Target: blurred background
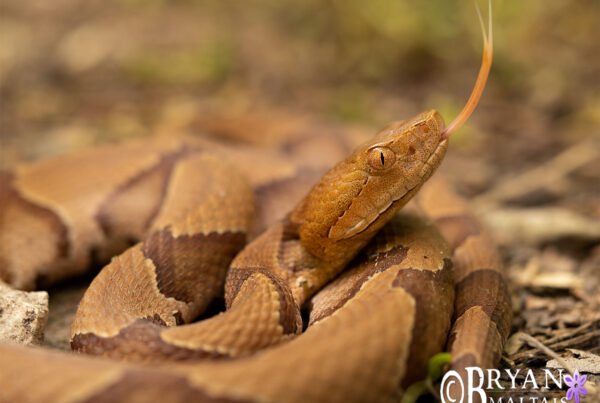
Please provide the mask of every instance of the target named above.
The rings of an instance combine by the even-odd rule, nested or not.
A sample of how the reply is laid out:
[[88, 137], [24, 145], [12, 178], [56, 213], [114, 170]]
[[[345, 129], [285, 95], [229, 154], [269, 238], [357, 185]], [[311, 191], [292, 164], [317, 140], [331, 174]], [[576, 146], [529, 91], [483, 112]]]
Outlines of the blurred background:
[[[409, 117], [425, 109], [438, 109], [448, 122], [457, 115], [471, 91], [481, 60], [482, 40], [473, 1], [342, 0], [204, 0], [88, 0], [3, 0], [0, 4], [0, 168], [9, 168], [20, 162], [63, 153], [105, 142], [168, 133], [203, 131], [214, 117], [230, 119], [252, 115], [275, 125], [299, 117], [343, 130], [376, 131], [388, 122]], [[515, 330], [522, 330], [546, 341], [585, 325], [591, 336], [572, 345], [561, 345], [560, 353], [575, 347], [598, 353], [600, 346], [599, 289], [600, 283], [600, 44], [600, 2], [596, 0], [548, 1], [494, 1], [494, 64], [482, 101], [467, 124], [453, 136], [451, 148], [442, 170], [464, 195], [471, 197], [486, 222], [492, 227], [508, 267], [515, 300]], [[518, 342], [511, 365], [545, 363], [544, 357], [522, 353], [529, 351]], [[260, 132], [247, 141], [261, 143]]]
[[[179, 1], [141, 0], [98, 1], [52, 0], [3, 0], [0, 4], [0, 126], [4, 146], [2, 166], [107, 140], [153, 135], [157, 130], [184, 129], [193, 119], [209, 110], [221, 113], [243, 112], [258, 106], [284, 108], [296, 114], [305, 114], [378, 128], [393, 120], [402, 119], [428, 108], [438, 109], [448, 121], [455, 117], [469, 95], [479, 67], [482, 40], [473, 2], [379, 0], [371, 3], [358, 0], [251, 0], [242, 2], [229, 0]], [[515, 172], [552, 156], [574, 143], [599, 134], [600, 112], [600, 45], [600, 2], [592, 0], [524, 2], [494, 1], [495, 53], [493, 69], [483, 100], [467, 127], [455, 135], [454, 146], [480, 152], [494, 146], [487, 154], [493, 164]]]

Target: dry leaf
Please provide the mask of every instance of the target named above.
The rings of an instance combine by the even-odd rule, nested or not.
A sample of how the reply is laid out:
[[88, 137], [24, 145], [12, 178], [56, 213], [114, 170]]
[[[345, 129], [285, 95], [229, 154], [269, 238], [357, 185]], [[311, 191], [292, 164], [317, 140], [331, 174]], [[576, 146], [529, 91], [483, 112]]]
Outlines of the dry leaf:
[[528, 285], [532, 287], [565, 289], [576, 288], [580, 288], [583, 284], [583, 279], [579, 276], [570, 272], [544, 272], [535, 276]]
[[510, 336], [505, 345], [505, 346], [504, 350], [506, 354], [510, 356], [518, 352], [525, 343], [521, 336], [521, 332], [518, 332]]
[[591, 240], [600, 239], [600, 223], [596, 220], [559, 207], [546, 207], [542, 208], [503, 208], [492, 211], [482, 212], [483, 219], [494, 231], [531, 244], [537, 244], [567, 237]]
[[[591, 373], [596, 374], [600, 374], [600, 356], [595, 354], [590, 353], [582, 350], [574, 349], [566, 349], [580, 358], [574, 357], [562, 357], [567, 363], [581, 372]], [[547, 368], [564, 368], [555, 360], [551, 360], [546, 363]]]

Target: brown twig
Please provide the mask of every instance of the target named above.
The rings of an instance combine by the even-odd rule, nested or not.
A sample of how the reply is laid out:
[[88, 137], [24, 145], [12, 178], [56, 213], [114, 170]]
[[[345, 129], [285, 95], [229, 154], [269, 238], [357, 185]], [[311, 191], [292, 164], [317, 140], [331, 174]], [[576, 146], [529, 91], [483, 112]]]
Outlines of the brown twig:
[[592, 326], [592, 325], [596, 323], [596, 321], [590, 321], [578, 327], [559, 335], [557, 335], [545, 341], [546, 344], [551, 345], [555, 343], [576, 335]]
[[475, 198], [475, 202], [483, 211], [489, 207], [493, 208], [502, 201], [516, 197], [530, 192], [534, 189], [545, 188], [556, 188], [557, 184], [564, 183], [564, 179], [569, 173], [591, 161], [600, 157], [600, 149], [596, 143], [590, 140], [584, 140], [570, 147], [548, 161], [518, 176], [508, 178], [499, 183], [489, 191]]
[[539, 350], [540, 351], [553, 358], [564, 368], [572, 375], [574, 374], [573, 368], [560, 356], [554, 351], [538, 340], [532, 336], [525, 333], [521, 333], [519, 337], [530, 346]]

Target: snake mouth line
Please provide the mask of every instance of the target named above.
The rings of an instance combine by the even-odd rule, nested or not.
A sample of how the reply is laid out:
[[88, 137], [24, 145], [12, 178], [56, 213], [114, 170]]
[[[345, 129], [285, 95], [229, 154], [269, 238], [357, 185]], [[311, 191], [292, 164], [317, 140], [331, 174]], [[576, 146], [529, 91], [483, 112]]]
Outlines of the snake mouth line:
[[375, 219], [376, 219], [399, 202], [404, 200], [406, 196], [410, 194], [414, 190], [423, 185], [431, 176], [437, 167], [432, 167], [430, 163], [439, 155], [440, 151], [446, 148], [448, 141], [447, 139], [442, 139], [436, 148], [425, 162], [422, 168], [430, 167], [429, 172], [427, 172], [421, 177], [421, 181], [417, 184], [409, 189], [399, 198], [391, 202], [386, 208], [381, 211]]
[[424, 171], [429, 166], [428, 172], [424, 172], [418, 184], [408, 189], [398, 198], [391, 201], [388, 205], [381, 209], [377, 215], [367, 222], [366, 219], [362, 219], [344, 233], [344, 235], [339, 239], [346, 239], [363, 232], [383, 214], [400, 203], [405, 201], [405, 198], [410, 195], [412, 197], [411, 192], [423, 185], [429, 178], [435, 170], [431, 163], [439, 154], [441, 150], [445, 149], [448, 141], [447, 139], [442, 139], [423, 165]]

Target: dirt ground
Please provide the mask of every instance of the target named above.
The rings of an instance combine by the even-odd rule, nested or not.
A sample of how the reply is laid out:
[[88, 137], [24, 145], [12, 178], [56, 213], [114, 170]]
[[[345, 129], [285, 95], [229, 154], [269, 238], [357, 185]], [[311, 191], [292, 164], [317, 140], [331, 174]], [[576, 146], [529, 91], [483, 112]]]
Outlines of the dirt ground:
[[[286, 124], [291, 118], [312, 122], [315, 128], [374, 132], [390, 121], [406, 118], [426, 109], [438, 109], [449, 122], [460, 110], [473, 85], [481, 57], [481, 36], [472, 2], [410, 1], [309, 0], [286, 2], [272, 0], [230, 1], [95, 0], [83, 2], [73, 0], [31, 1], [4, 0], [0, 5], [0, 168], [9, 169], [17, 163], [60, 154], [103, 143], [167, 133], [210, 132], [213, 119], [225, 119], [241, 125], [249, 115], [272, 127]], [[540, 377], [544, 368], [565, 364], [588, 374], [588, 392], [600, 392], [600, 87], [600, 3], [594, 0], [498, 3], [494, 4], [495, 62], [482, 101], [468, 123], [455, 135], [441, 171], [473, 204], [492, 231], [504, 258], [513, 298], [514, 328], [501, 364], [507, 368], [533, 368]], [[50, 347], [67, 349], [67, 328], [88, 277], [51, 290], [51, 314], [45, 343]], [[246, 140], [258, 144], [265, 141], [259, 132]]]

